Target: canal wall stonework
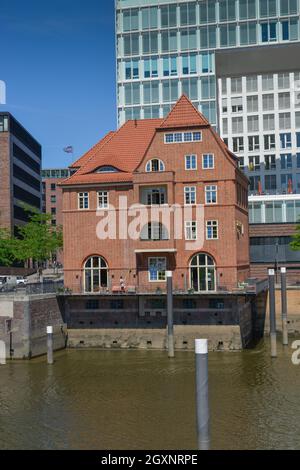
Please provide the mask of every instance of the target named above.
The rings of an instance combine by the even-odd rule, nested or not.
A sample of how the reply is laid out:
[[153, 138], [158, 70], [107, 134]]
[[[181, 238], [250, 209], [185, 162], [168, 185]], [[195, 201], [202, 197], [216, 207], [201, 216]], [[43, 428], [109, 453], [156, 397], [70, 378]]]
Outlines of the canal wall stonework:
[[1, 296], [0, 301], [0, 340], [5, 342], [6, 348], [6, 354], [8, 358], [23, 359], [28, 359], [45, 354], [47, 350], [47, 343], [46, 326], [51, 325], [54, 329], [54, 349], [57, 350], [64, 348], [66, 344], [66, 327], [63, 321], [61, 306], [59, 299], [53, 294], [35, 295], [29, 296], [20, 294]]
[[[296, 287], [288, 287], [287, 292], [288, 316], [288, 329], [290, 334], [300, 334], [300, 287]], [[276, 314], [277, 322], [276, 327], [279, 332], [283, 331], [282, 330], [281, 313], [281, 292], [280, 288], [276, 288]], [[270, 328], [269, 315], [269, 296], [268, 298], [267, 307], [267, 311], [265, 329], [265, 333], [269, 333]]]

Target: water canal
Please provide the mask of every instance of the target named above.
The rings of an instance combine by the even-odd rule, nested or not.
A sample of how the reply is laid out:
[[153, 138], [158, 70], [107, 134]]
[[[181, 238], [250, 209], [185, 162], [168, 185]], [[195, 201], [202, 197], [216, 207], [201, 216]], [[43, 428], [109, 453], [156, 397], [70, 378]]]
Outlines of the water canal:
[[[196, 449], [194, 377], [194, 353], [178, 352], [174, 361], [168, 359], [165, 352], [117, 351], [88, 351], [68, 350], [55, 354], [55, 366], [47, 366], [43, 357], [27, 362], [12, 362], [0, 367], [0, 449], [129, 449], [133, 450], [142, 449]], [[209, 358], [212, 435], [212, 448], [220, 449], [300, 449], [300, 366], [293, 365], [291, 361], [292, 349], [278, 345], [279, 357], [275, 360], [270, 358], [268, 338], [252, 350], [234, 353], [211, 353]]]

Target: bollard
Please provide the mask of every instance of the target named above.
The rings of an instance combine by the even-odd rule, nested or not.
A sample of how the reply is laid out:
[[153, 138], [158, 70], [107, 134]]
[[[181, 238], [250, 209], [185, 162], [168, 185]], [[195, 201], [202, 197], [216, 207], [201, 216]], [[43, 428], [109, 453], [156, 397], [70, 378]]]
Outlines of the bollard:
[[195, 344], [196, 362], [196, 401], [197, 423], [198, 450], [210, 450], [210, 424], [209, 401], [208, 378], [208, 340], [203, 339], [201, 340], [196, 340]]
[[53, 328], [52, 326], [48, 326], [47, 329], [47, 361], [49, 365], [52, 365], [54, 363], [53, 354]]
[[173, 274], [171, 270], [166, 272], [167, 282], [167, 302], [168, 324], [168, 354], [169, 358], [173, 358], [175, 357], [174, 348], [174, 333], [173, 310], [173, 282], [172, 278]]
[[275, 273], [274, 269], [270, 269], [269, 272], [269, 296], [270, 318], [270, 328], [271, 350], [271, 355], [272, 359], [277, 357], [276, 326], [276, 317], [275, 294]]
[[288, 334], [287, 313], [287, 287], [286, 272], [286, 268], [284, 267], [282, 268], [281, 269], [281, 294], [282, 316], [282, 329], [283, 341], [283, 345], [288, 345]]

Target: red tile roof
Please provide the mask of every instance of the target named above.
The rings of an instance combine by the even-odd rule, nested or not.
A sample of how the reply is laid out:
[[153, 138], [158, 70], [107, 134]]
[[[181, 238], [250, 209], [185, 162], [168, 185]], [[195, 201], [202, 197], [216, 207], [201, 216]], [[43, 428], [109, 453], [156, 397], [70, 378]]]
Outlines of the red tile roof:
[[[109, 133], [90, 150], [72, 165], [72, 168], [79, 168], [74, 174], [67, 179], [63, 181], [62, 185], [124, 182], [128, 182], [132, 181], [132, 174], [140, 164], [157, 130], [185, 128], [192, 127], [208, 127], [210, 125], [206, 118], [197, 110], [184, 94], [178, 101], [169, 114], [165, 119], [156, 119], [134, 120], [127, 121], [118, 131]], [[223, 151], [232, 159], [234, 156], [229, 150], [221, 138], [214, 132], [215, 137]], [[120, 172], [114, 173], [97, 173], [97, 170], [103, 166], [113, 166]]]
[[82, 166], [99, 151], [104, 144], [113, 136], [115, 132], [111, 131], [107, 133], [103, 139], [102, 139], [88, 151], [80, 158], [71, 165], [70, 168], [79, 168]]
[[182, 128], [186, 127], [188, 122], [188, 126], [194, 126], [198, 127], [209, 126], [209, 122], [207, 120], [194, 106], [188, 98], [184, 95], [182, 95], [169, 114], [160, 126], [162, 129], [169, 128], [175, 129], [176, 128]]

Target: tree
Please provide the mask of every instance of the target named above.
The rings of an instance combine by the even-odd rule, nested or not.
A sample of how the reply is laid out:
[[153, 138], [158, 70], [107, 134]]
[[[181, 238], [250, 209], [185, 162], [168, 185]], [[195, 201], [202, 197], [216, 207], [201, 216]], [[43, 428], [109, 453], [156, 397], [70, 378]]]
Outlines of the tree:
[[51, 259], [53, 253], [54, 253], [63, 246], [62, 228], [60, 227], [52, 226], [51, 222], [52, 218], [51, 214], [46, 214], [35, 211], [34, 213], [31, 209], [25, 208], [26, 212], [30, 212], [29, 218], [29, 222], [24, 225], [18, 227], [18, 239], [14, 239], [14, 254], [16, 259], [20, 261], [25, 261], [32, 259], [36, 261], [39, 266], [44, 262]]
[[0, 265], [5, 266], [11, 266], [15, 260], [15, 251], [14, 240], [11, 236], [9, 231], [5, 229], [1, 228], [0, 229]]
[[290, 245], [291, 249], [294, 251], [299, 251], [300, 249], [300, 223], [296, 228], [296, 232]]

